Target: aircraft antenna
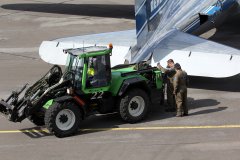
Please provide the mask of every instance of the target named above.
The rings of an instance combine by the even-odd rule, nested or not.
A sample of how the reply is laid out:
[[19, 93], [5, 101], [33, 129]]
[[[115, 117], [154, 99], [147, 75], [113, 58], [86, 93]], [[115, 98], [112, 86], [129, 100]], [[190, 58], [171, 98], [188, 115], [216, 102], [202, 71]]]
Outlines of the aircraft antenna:
[[83, 43], [83, 54], [85, 52], [84, 47], [84, 40]]

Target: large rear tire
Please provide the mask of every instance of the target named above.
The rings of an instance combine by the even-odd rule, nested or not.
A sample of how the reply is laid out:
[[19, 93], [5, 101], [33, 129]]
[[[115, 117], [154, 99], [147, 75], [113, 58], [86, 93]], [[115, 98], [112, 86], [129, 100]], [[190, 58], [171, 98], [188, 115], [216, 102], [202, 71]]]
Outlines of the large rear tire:
[[148, 111], [149, 105], [149, 98], [145, 91], [144, 91], [140, 89], [132, 89], [126, 93], [120, 101], [119, 110], [120, 115], [123, 120], [129, 123], [134, 123], [138, 122], [142, 120], [146, 117]]
[[75, 103], [71, 102], [57, 103], [56, 102], [46, 111], [45, 116], [45, 124], [48, 130], [54, 134], [55, 136], [60, 138], [70, 136], [74, 134], [78, 131], [80, 123], [82, 119], [82, 115], [81, 111]]

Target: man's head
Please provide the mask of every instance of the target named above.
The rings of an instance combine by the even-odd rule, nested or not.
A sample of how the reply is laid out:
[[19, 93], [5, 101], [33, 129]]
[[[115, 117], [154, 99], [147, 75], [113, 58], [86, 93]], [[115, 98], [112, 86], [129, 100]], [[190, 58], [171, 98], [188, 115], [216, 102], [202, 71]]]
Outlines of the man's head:
[[180, 70], [181, 69], [181, 65], [178, 63], [177, 62], [174, 66], [174, 67], [176, 70]]
[[174, 68], [174, 63], [173, 59], [169, 59], [167, 62], [167, 66], [170, 68]]

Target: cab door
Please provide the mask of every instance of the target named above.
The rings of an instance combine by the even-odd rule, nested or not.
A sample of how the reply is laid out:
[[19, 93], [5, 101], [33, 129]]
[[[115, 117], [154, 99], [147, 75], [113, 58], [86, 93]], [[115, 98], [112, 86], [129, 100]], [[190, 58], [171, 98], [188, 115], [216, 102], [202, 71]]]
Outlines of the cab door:
[[108, 91], [110, 87], [111, 79], [111, 72], [110, 57], [107, 53], [106, 55], [97, 56], [93, 57], [90, 57], [86, 60], [87, 64], [87, 72], [85, 86], [86, 86], [84, 90], [85, 93], [92, 93]]

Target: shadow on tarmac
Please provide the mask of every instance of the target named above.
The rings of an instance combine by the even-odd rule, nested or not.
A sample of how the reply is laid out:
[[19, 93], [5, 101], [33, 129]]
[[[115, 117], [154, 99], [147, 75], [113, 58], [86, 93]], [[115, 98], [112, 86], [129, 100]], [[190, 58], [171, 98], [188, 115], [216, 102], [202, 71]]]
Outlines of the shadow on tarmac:
[[[81, 128], [119, 128], [119, 125], [126, 124], [126, 122], [123, 122], [120, 117], [116, 112], [115, 114], [103, 115], [99, 116], [95, 116], [89, 117], [86, 121], [85, 120], [81, 126]], [[175, 117], [175, 112], [165, 112], [165, 106], [158, 104], [154, 104], [150, 110], [150, 111], [146, 119], [140, 123], [155, 121], [166, 119]], [[218, 105], [221, 103], [216, 100], [212, 99], [204, 99], [194, 100], [191, 96], [188, 100], [189, 106], [189, 110], [199, 108], [209, 107], [213, 107]], [[226, 107], [218, 107], [214, 108], [206, 109], [189, 114], [189, 116], [197, 115], [201, 114], [205, 114], [222, 111], [228, 108]], [[79, 132], [79, 135], [89, 133], [98, 132], [100, 131], [91, 131], [87, 132]]]
[[189, 96], [188, 101], [189, 110], [199, 108], [206, 107], [215, 106], [219, 104], [220, 104], [220, 102], [214, 99], [195, 99], [190, 97]]
[[[148, 117], [147, 117], [145, 121], [147, 122], [159, 120], [171, 118], [175, 117], [176, 113], [177, 112], [166, 112], [164, 111], [166, 107], [167, 106], [161, 106], [157, 104], [155, 104], [151, 111], [151, 112]], [[212, 107], [216, 106], [220, 104], [221, 103], [216, 100], [212, 99], [202, 99], [196, 100], [193, 98], [189, 97], [188, 100], [188, 106], [189, 110], [200, 108], [208, 107]], [[189, 116], [197, 115], [202, 114], [206, 114], [210, 113], [217, 112], [227, 109], [227, 107], [218, 107], [216, 108], [206, 109], [189, 114]]]
[[125, 5], [115, 4], [117, 5], [111, 4], [76, 4], [56, 3], [45, 3], [47, 4], [39, 3], [26, 3], [22, 4], [8, 4], [0, 6], [4, 9], [22, 11], [38, 12], [49, 13], [61, 14], [76, 15], [90, 16], [101, 17], [118, 18], [135, 19], [134, 6], [135, 5]]
[[209, 114], [210, 113], [222, 111], [227, 109], [229, 107], [219, 107], [217, 108], [216, 108], [204, 110], [199, 111], [189, 114], [189, 116], [191, 116], [203, 114]]
[[20, 131], [29, 137], [34, 139], [35, 138], [40, 138], [48, 136], [49, 136], [53, 135], [49, 133], [41, 129], [44, 129], [41, 127], [32, 127], [34, 128], [29, 128], [21, 129]]
[[[199, 77], [189, 77], [190, 81], [190, 85], [189, 88], [202, 89], [210, 90], [223, 91], [236, 92], [240, 92], [240, 75], [235, 75], [237, 76], [226, 78], [217, 78]], [[217, 70], [217, 65], [216, 68]]]
[[[111, 113], [113, 114], [98, 115], [94, 115], [87, 118], [86, 120], [82, 121], [82, 123], [79, 132], [75, 135], [72, 136], [79, 136], [81, 135], [93, 133], [105, 131], [109, 130], [113, 128], [119, 128], [120, 125], [126, 124], [126, 122], [122, 121], [118, 113]], [[159, 104], [156, 104], [152, 105], [149, 113], [146, 119], [140, 123], [155, 121], [166, 119], [175, 117], [175, 112], [165, 112], [165, 106], [163, 106]], [[188, 98], [189, 106], [189, 110], [198, 108], [207, 107], [212, 107], [217, 105], [221, 103], [213, 99], [203, 99], [195, 100], [192, 98]], [[26, 135], [31, 138], [42, 138], [47, 136], [51, 136], [53, 135], [49, 133], [41, 130], [43, 128], [39, 127], [34, 127], [32, 128], [23, 129], [20, 131]], [[212, 108], [199, 111], [189, 114], [189, 116], [192, 116], [201, 114], [205, 114], [222, 111], [228, 108], [226, 107], [219, 107], [215, 108]], [[89, 129], [90, 130], [85, 130], [85, 129]], [[36, 130], [36, 132], [33, 131]], [[25, 132], [28, 131], [30, 132]]]

